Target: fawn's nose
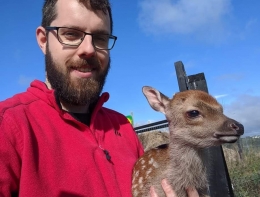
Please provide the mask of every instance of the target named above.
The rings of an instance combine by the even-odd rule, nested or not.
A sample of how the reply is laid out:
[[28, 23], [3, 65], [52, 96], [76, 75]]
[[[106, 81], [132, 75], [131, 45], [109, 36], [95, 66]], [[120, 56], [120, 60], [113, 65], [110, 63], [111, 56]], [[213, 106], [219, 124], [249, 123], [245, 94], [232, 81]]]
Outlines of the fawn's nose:
[[234, 131], [235, 129], [238, 135], [243, 135], [244, 133], [244, 127], [241, 123], [235, 122], [234, 122], [230, 124], [230, 127], [234, 129]]

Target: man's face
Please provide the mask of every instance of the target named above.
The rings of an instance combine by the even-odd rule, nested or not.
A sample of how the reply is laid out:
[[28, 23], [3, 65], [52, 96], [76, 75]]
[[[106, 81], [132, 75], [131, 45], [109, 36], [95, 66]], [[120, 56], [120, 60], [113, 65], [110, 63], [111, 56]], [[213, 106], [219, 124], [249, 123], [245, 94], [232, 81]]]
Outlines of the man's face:
[[[96, 50], [92, 44], [92, 40], [91, 36], [87, 35], [79, 47], [72, 47], [61, 44], [57, 39], [57, 31], [50, 31], [48, 35], [48, 40], [47, 42], [45, 59], [46, 65], [47, 78], [51, 86], [56, 92], [62, 101], [75, 105], [83, 105], [90, 104], [96, 101], [102, 90], [110, 65], [109, 52], [104, 50]], [[57, 18], [52, 22], [50, 26], [65, 27], [71, 27], [90, 33], [106, 32], [106, 33], [110, 34], [110, 20], [108, 15], [104, 15], [102, 11], [94, 12], [85, 7], [83, 4], [79, 4], [77, 0], [67, 1], [63, 0], [59, 0], [56, 5], [57, 13]]]

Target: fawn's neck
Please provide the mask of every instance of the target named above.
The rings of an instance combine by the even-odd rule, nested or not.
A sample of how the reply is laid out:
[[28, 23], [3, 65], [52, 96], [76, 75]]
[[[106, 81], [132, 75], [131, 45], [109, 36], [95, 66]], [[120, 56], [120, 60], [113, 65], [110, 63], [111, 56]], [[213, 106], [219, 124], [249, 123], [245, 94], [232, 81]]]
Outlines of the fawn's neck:
[[177, 140], [172, 139], [170, 140], [174, 140], [169, 145], [170, 157], [170, 161], [175, 179], [185, 187], [190, 187], [203, 188], [207, 183], [205, 168], [203, 163], [202, 158], [201, 150], [196, 149], [186, 145], [180, 144], [179, 145]]

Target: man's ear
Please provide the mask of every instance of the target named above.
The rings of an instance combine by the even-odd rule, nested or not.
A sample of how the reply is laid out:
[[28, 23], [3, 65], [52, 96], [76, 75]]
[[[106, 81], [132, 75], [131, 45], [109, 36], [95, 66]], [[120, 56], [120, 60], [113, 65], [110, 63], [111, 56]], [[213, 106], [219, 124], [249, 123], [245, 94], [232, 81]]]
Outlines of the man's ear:
[[43, 53], [46, 54], [47, 38], [46, 32], [45, 28], [44, 28], [41, 26], [39, 26], [36, 30], [36, 36], [38, 44]]

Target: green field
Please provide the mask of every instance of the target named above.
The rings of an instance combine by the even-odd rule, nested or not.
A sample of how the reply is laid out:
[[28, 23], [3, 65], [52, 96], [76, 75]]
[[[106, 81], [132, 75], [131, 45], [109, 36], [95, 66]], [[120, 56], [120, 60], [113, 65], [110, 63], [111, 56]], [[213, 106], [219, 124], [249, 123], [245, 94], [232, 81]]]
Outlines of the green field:
[[[260, 139], [247, 138], [240, 141], [242, 146], [242, 151], [241, 158], [239, 157], [228, 158], [228, 156], [225, 157], [229, 172], [232, 184], [235, 197], [260, 197], [260, 149], [259, 147], [260, 143]], [[239, 155], [237, 150], [234, 145], [230, 148], [236, 151], [237, 155]]]

